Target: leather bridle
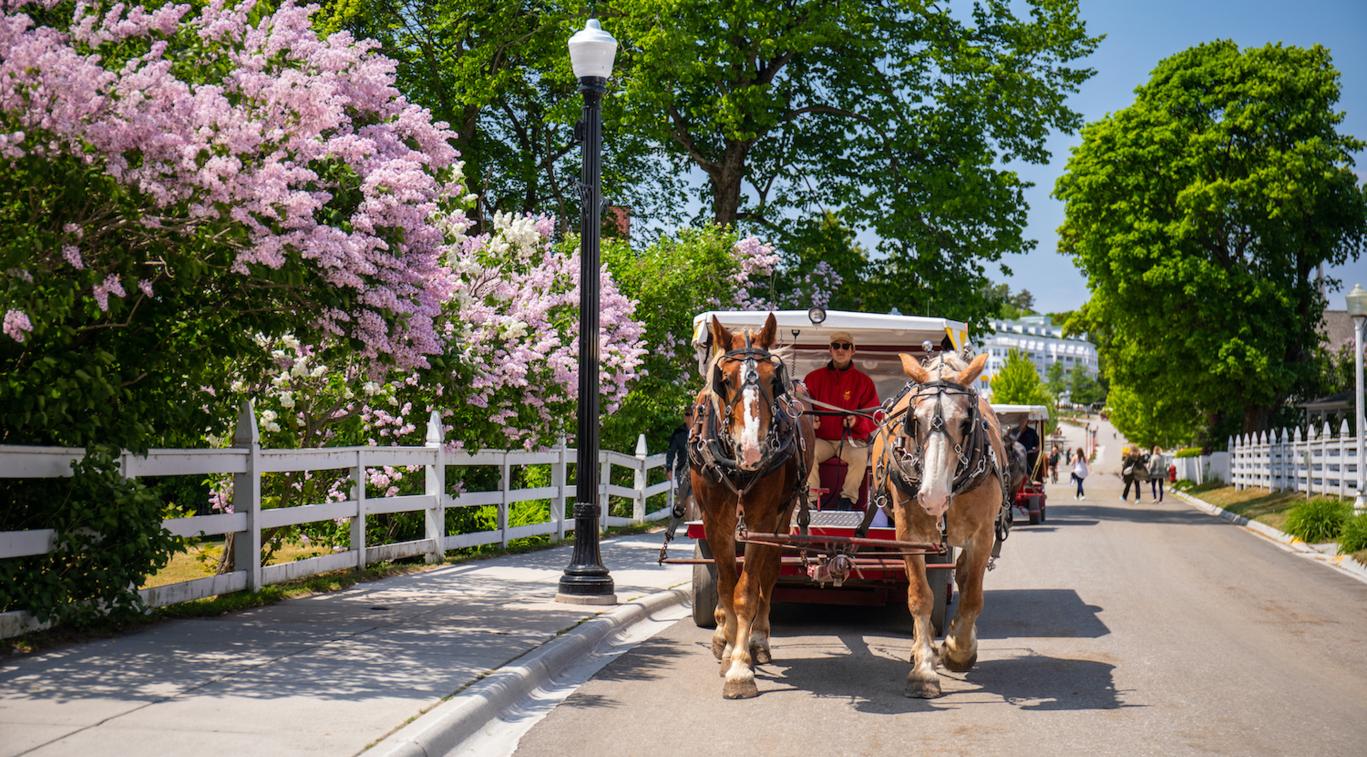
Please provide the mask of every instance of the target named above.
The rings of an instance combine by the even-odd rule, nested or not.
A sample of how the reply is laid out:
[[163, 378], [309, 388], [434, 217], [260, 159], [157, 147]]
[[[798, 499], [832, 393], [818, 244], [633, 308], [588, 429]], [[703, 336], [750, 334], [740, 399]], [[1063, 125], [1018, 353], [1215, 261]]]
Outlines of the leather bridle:
[[[724, 484], [742, 498], [756, 483], [784, 465], [804, 445], [796, 423], [803, 410], [793, 394], [793, 386], [783, 360], [767, 349], [753, 345], [747, 332], [743, 347], [721, 353], [712, 361], [705, 390], [706, 400], [695, 408], [694, 427], [690, 435], [689, 454], [690, 462], [712, 481]], [[738, 463], [738, 446], [729, 431], [732, 418], [746, 391], [753, 387], [758, 391], [762, 401], [771, 411], [770, 424], [760, 464], [753, 470], [742, 470]], [[728, 398], [730, 387], [726, 377], [726, 364], [739, 362], [742, 382], [738, 390]], [[759, 362], [770, 362], [775, 368], [772, 382], [761, 382], [759, 374]], [[805, 482], [806, 472], [800, 471], [799, 482]], [[799, 468], [805, 458], [797, 454]]]

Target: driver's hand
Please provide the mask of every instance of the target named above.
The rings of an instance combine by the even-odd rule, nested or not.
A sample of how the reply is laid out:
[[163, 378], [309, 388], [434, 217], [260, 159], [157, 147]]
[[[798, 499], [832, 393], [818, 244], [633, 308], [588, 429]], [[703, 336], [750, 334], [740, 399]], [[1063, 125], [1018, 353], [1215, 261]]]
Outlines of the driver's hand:
[[816, 430], [821, 427], [821, 416], [813, 416], [813, 429]]
[[855, 417], [847, 414], [844, 418], [844, 426], [847, 428], [852, 428], [855, 424]]

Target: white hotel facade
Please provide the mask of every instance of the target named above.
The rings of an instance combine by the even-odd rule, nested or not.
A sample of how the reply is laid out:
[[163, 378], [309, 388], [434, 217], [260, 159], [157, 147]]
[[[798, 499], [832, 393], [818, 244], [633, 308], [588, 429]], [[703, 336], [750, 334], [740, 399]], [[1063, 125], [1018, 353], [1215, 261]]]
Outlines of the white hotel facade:
[[1054, 325], [1048, 316], [1038, 315], [1008, 321], [996, 320], [988, 322], [992, 332], [979, 341], [979, 350], [988, 352], [989, 359], [980, 382], [980, 391], [987, 397], [991, 396], [990, 380], [1004, 365], [1010, 350], [1019, 350], [1033, 362], [1041, 378], [1045, 378], [1049, 365], [1061, 361], [1066, 376], [1075, 366], [1081, 364], [1089, 375], [1095, 377], [1098, 372], [1098, 360], [1095, 346], [1084, 338], [1074, 336], [1064, 337], [1061, 328]]

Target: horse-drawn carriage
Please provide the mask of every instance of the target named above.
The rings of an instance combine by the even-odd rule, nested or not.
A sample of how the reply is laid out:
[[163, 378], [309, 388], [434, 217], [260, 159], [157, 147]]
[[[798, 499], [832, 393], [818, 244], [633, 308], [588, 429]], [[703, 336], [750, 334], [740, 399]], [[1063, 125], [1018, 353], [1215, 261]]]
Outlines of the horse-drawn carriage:
[[[689, 526], [689, 536], [702, 538], [692, 559], [672, 561], [698, 565], [694, 620], [717, 623], [710, 646], [722, 666], [726, 699], [757, 696], [754, 665], [770, 661], [770, 605], [776, 599], [882, 602], [903, 593], [912, 619], [912, 657], [905, 694], [930, 698], [941, 694], [937, 665], [961, 673], [977, 663], [976, 621], [982, 609], [984, 573], [999, 554], [1009, 528], [1007, 456], [998, 419], [978, 389], [987, 354], [968, 355], [964, 324], [942, 319], [823, 312], [816, 308], [806, 313], [708, 313], [698, 317], [694, 338], [704, 382], [693, 400], [688, 442], [689, 479], [703, 519]], [[868, 455], [872, 483], [863, 510], [828, 512], [808, 498], [817, 447], [817, 412], [830, 412], [874, 421], [853, 426], [873, 429]], [[840, 331], [859, 345], [853, 357], [887, 397], [880, 407], [851, 409], [817, 401], [797, 377], [832, 358], [849, 354]], [[951, 567], [960, 596], [953, 619], [946, 617]], [[872, 523], [880, 510], [892, 517], [892, 529]], [[838, 443], [860, 443], [839, 432]], [[853, 487], [846, 487], [840, 502], [850, 499]], [[822, 451], [838, 448], [825, 438]], [[844, 398], [870, 394], [865, 388]], [[660, 559], [665, 561], [670, 529]]]
[[[831, 510], [844, 478], [852, 473], [837, 455], [819, 466], [823, 495], [814, 502], [806, 534], [801, 534], [796, 514], [784, 538], [769, 540], [785, 549], [771, 601], [874, 606], [906, 603], [908, 579], [902, 555], [912, 548], [897, 542], [895, 529], [886, 517], [876, 517], [866, 532], [855, 535], [869, 508], [876, 506], [870, 493], [875, 460], [856, 474], [863, 479], [854, 511]], [[879, 398], [893, 398], [907, 383], [899, 354], [909, 354], [920, 360], [935, 352], [958, 349], [969, 337], [964, 323], [938, 318], [829, 311], [819, 323], [806, 311], [776, 311], [779, 341], [772, 349], [796, 379], [827, 363], [830, 334], [848, 332], [857, 346], [856, 367], [873, 379]], [[686, 534], [695, 541], [693, 561], [693, 619], [700, 628], [716, 626], [717, 578], [701, 520], [689, 521]], [[931, 618], [937, 636], [943, 634], [953, 591], [954, 550], [940, 539], [938, 544], [926, 545], [926, 570], [934, 601]], [[767, 312], [717, 312], [700, 314], [695, 320], [694, 342], [704, 371], [709, 348], [709, 324], [714, 316], [728, 329], [759, 328], [768, 316]], [[808, 411], [818, 416], [840, 416], [837, 410], [818, 408]], [[862, 409], [882, 420], [885, 411], [882, 406]], [[863, 444], [866, 440], [844, 439], [842, 443]], [[744, 542], [736, 547], [743, 561]]]
[[[1035, 433], [1037, 449], [1033, 460], [1021, 460], [1021, 473], [1018, 484], [1013, 476], [1011, 499], [1013, 507], [1023, 512], [1028, 518], [1029, 525], [1045, 522], [1047, 499], [1044, 484], [1047, 468], [1048, 453], [1041, 446], [1046, 437], [1046, 427], [1049, 419], [1048, 408], [1042, 405], [993, 404], [992, 409], [997, 414], [1002, 430], [1017, 429], [1024, 420]], [[1012, 455], [1011, 444], [1012, 435], [1008, 432], [1008, 455]]]

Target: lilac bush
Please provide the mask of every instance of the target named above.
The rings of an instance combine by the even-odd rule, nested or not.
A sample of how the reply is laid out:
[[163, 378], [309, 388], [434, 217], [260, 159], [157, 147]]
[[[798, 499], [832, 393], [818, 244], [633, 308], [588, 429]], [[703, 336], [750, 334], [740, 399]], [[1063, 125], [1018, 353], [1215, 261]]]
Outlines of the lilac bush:
[[463, 192], [452, 132], [402, 97], [393, 85], [394, 64], [343, 32], [319, 40], [308, 24], [312, 9], [287, 2], [270, 12], [251, 1], [216, 0], [199, 9], [169, 3], [152, 9], [122, 3], [0, 0], [0, 135], [0, 171], [25, 172], [44, 162], [76, 160], [115, 182], [138, 218], [108, 205], [63, 209], [60, 223], [35, 220], [39, 239], [17, 263], [25, 275], [9, 277], [2, 296], [43, 332], [50, 317], [33, 291], [59, 279], [80, 281], [98, 312], [114, 320], [179, 273], [160, 253], [168, 241], [210, 237], [228, 249], [222, 259], [199, 260], [248, 279], [292, 265], [315, 286], [310, 296], [316, 328], [326, 335], [351, 338], [364, 355], [412, 367], [441, 349], [434, 323], [447, 293], [440, 261], [444, 239], [432, 216], [452, 210]]

